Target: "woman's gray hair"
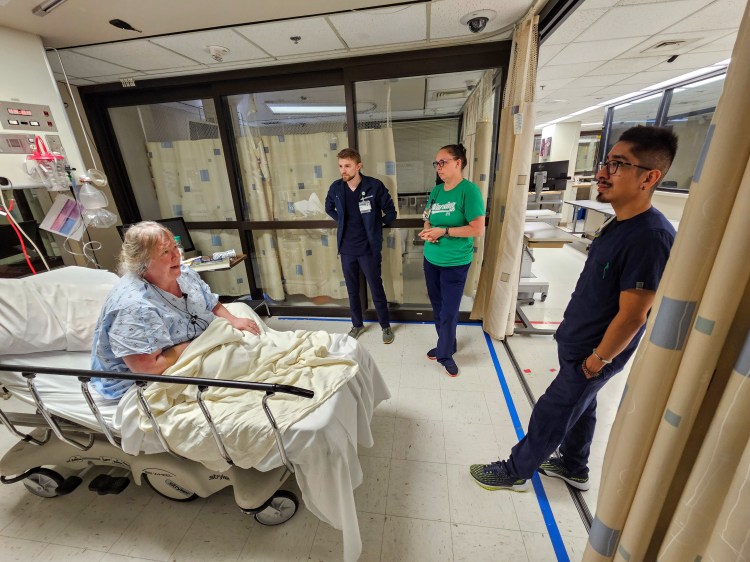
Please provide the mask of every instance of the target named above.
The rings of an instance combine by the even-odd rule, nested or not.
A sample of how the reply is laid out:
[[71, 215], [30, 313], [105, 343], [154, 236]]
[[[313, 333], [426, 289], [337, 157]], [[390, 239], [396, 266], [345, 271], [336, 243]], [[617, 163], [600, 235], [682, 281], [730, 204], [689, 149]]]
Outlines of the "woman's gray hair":
[[131, 274], [142, 277], [148, 269], [152, 256], [154, 248], [165, 239], [171, 240], [173, 236], [172, 232], [161, 224], [151, 221], [144, 221], [130, 226], [125, 234], [123, 243], [119, 258], [119, 275]]

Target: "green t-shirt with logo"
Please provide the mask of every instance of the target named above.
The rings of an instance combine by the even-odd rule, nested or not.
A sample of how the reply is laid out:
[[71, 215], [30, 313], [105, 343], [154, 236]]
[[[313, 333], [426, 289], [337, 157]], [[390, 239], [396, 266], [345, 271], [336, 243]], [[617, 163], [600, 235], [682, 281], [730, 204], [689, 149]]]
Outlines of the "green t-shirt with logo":
[[[459, 227], [468, 225], [470, 221], [485, 214], [484, 202], [479, 187], [468, 180], [464, 179], [451, 190], [446, 191], [443, 184], [437, 185], [430, 194], [424, 214], [430, 213], [428, 219], [432, 227]], [[471, 263], [473, 256], [474, 237], [442, 237], [435, 243], [426, 242], [424, 248], [425, 259], [434, 265], [445, 267], [465, 265]]]

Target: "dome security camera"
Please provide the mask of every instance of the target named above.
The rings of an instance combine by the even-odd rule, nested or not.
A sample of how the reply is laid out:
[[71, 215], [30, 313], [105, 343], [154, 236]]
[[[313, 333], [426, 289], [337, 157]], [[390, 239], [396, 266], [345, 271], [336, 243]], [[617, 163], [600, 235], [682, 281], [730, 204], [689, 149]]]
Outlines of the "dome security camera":
[[485, 29], [489, 21], [493, 20], [497, 13], [493, 10], [478, 10], [465, 15], [460, 19], [460, 23], [467, 26], [472, 33], [480, 33]]
[[468, 23], [469, 30], [473, 33], [478, 33], [484, 30], [489, 20], [487, 17], [476, 17], [469, 20]]

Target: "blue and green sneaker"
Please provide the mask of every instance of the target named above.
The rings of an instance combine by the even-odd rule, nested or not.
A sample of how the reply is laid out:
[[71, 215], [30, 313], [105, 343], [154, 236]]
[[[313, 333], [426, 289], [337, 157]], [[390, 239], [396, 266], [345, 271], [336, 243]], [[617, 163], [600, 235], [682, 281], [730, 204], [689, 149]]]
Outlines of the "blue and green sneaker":
[[538, 472], [547, 476], [559, 478], [578, 490], [585, 491], [589, 489], [589, 480], [588, 476], [575, 476], [567, 469], [562, 459], [554, 457], [550, 457], [547, 461], [543, 462], [538, 468]]
[[473, 464], [470, 468], [470, 474], [479, 486], [488, 490], [500, 490], [505, 489], [513, 491], [522, 492], [527, 491], [527, 480], [517, 478], [509, 474], [505, 462], [501, 461], [498, 461], [487, 464]]

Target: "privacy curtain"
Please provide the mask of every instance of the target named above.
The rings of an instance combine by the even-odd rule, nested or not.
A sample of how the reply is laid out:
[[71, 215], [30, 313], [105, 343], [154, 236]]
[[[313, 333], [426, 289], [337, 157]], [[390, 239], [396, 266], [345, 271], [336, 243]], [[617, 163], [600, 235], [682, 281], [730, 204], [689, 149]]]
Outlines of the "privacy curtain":
[[497, 340], [513, 333], [516, 301], [518, 288], [528, 187], [528, 172], [530, 168], [533, 145], [534, 117], [534, 103], [537, 61], [538, 17], [532, 16], [519, 23], [514, 33], [509, 75], [506, 84], [500, 121], [497, 161], [498, 168], [491, 202], [489, 224], [485, 238], [485, 245], [488, 249], [481, 272], [476, 297], [471, 315], [475, 319], [483, 319], [483, 329]]
[[[489, 186], [493, 126], [492, 121], [494, 105], [493, 100], [493, 71], [485, 71], [475, 89], [466, 101], [462, 115], [463, 142], [469, 157], [464, 173], [467, 178], [479, 187], [483, 200], [486, 206]], [[484, 256], [484, 237], [474, 238], [474, 256], [469, 270], [464, 288], [464, 295], [470, 298], [475, 298], [479, 277]]]
[[[177, 141], [147, 142], [147, 150], [160, 211], [162, 217], [183, 217], [187, 221], [233, 221], [235, 214], [227, 178], [220, 139], [202, 139]], [[192, 230], [191, 235], [196, 248], [205, 254], [232, 249], [241, 252], [241, 245], [238, 233], [233, 230]], [[205, 273], [205, 280], [215, 292], [225, 295], [237, 296], [250, 293], [245, 268], [236, 267], [229, 270]]]
[[750, 17], [747, 10], [740, 28], [726, 80], [690, 190], [690, 194], [675, 243], [644, 338], [635, 359], [608, 444], [597, 510], [584, 557], [585, 562], [652, 560], [663, 562], [748, 560], [750, 556], [750, 426], [747, 419], [750, 408], [750, 261], [746, 256], [750, 237], [750, 117], [747, 111], [747, 93], [750, 89]]
[[[236, 138], [249, 220], [268, 221], [313, 220], [328, 219], [323, 207], [330, 183], [339, 177], [337, 153], [347, 145], [347, 134], [341, 131], [300, 134], [254, 135]], [[253, 232], [256, 254], [256, 272], [267, 296], [281, 302], [287, 294], [303, 294], [318, 304], [324, 304], [331, 299], [346, 299], [347, 294], [336, 246], [336, 228], [259, 230]], [[155, 186], [162, 216], [183, 216], [187, 221], [234, 220], [234, 212], [219, 139], [196, 140], [147, 143]], [[398, 198], [392, 128], [385, 128], [361, 132], [360, 141], [364, 146], [363, 163], [372, 162], [372, 170], [363, 168], [363, 173], [376, 176], [385, 183], [395, 202]], [[383, 276], [389, 301], [403, 302], [403, 289], [400, 246], [396, 242], [396, 234], [385, 231], [383, 251]], [[206, 279], [215, 291], [228, 295], [248, 294], [249, 290], [243, 267], [227, 271], [206, 273]], [[235, 231], [206, 231], [190, 231], [196, 245], [203, 253], [242, 247]]]

